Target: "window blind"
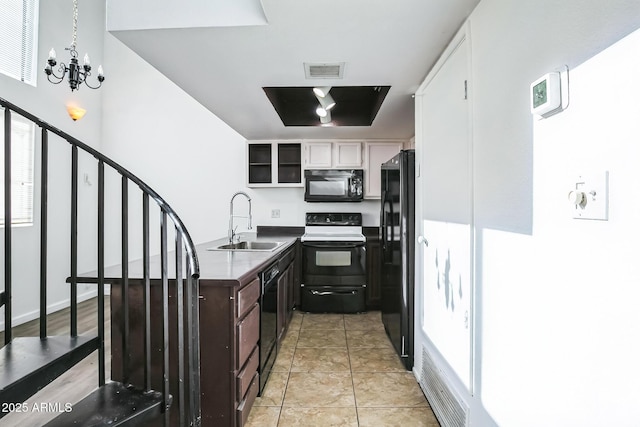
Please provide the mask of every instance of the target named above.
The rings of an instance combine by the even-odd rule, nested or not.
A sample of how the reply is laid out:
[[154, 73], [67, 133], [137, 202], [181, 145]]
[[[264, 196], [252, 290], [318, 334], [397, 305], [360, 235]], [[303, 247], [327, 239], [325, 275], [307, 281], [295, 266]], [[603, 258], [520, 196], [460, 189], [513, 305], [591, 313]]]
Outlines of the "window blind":
[[[12, 224], [33, 224], [34, 165], [34, 150], [35, 124], [16, 114], [11, 115], [11, 155], [12, 159], [11, 168], [11, 191], [12, 195], [11, 206]], [[5, 225], [4, 210], [4, 173], [2, 173], [0, 191], [0, 225]], [[0, 148], [0, 169], [4, 170], [4, 148]], [[4, 129], [4, 116], [3, 113], [0, 117], [0, 129]], [[3, 143], [0, 147], [4, 147], [4, 138], [0, 137]]]
[[0, 0], [0, 72], [8, 76], [35, 86], [36, 82], [36, 70], [38, 15], [38, 0]]

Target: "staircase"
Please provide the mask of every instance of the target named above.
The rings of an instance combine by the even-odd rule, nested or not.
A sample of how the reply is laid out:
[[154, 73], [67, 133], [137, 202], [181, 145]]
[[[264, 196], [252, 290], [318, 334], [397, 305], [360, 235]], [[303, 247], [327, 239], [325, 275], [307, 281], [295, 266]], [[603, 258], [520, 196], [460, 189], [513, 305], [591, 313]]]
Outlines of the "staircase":
[[[87, 145], [1, 98], [4, 120], [4, 289], [0, 292], [0, 306], [4, 311], [4, 345], [0, 350], [0, 403], [22, 403], [94, 352], [98, 353], [97, 375], [98, 387], [67, 412], [63, 412], [46, 425], [50, 427], [65, 426], [135, 426], [140, 425], [197, 426], [201, 424], [200, 410], [198, 305], [199, 267], [194, 245], [186, 228], [174, 210], [150, 187], [126, 169]], [[12, 265], [15, 261], [12, 251], [11, 130], [13, 113], [35, 123], [41, 134], [39, 143], [40, 161], [40, 238], [39, 259], [29, 260], [39, 271], [39, 337], [13, 337], [12, 330]], [[49, 146], [50, 142], [67, 145], [70, 162], [70, 244], [68, 284], [70, 301], [69, 336], [49, 336], [47, 332], [48, 253], [57, 246], [48, 240]], [[97, 169], [97, 218], [95, 271], [88, 275], [78, 272], [79, 253], [92, 252], [82, 245], [79, 209], [78, 173], [79, 153], [95, 162]], [[121, 199], [118, 207], [108, 207], [108, 215], [119, 213], [121, 226], [119, 254], [121, 262], [119, 277], [106, 276], [105, 214], [107, 201], [114, 197]], [[78, 335], [78, 283], [94, 283], [97, 290], [97, 334]], [[117, 298], [122, 309], [111, 313], [111, 328], [115, 330], [121, 351], [112, 361], [112, 378], [106, 378], [105, 325], [105, 286], [109, 284], [118, 286], [118, 292], [112, 292], [110, 298]], [[119, 195], [107, 194], [105, 172], [120, 179]], [[141, 233], [129, 233], [131, 211], [141, 211]], [[159, 240], [159, 271], [152, 270], [151, 241]], [[129, 273], [131, 259], [142, 265], [142, 275], [134, 280]], [[143, 295], [143, 307], [129, 307], [129, 296], [139, 292]], [[130, 335], [133, 322], [144, 322], [144, 337]], [[151, 209], [159, 214], [160, 228], [151, 234]], [[135, 197], [134, 191], [140, 194], [140, 206], [129, 208], [130, 199]], [[141, 254], [129, 254], [129, 247], [142, 246]], [[169, 236], [174, 236], [175, 244], [169, 253]], [[0, 418], [7, 414], [0, 411]]]

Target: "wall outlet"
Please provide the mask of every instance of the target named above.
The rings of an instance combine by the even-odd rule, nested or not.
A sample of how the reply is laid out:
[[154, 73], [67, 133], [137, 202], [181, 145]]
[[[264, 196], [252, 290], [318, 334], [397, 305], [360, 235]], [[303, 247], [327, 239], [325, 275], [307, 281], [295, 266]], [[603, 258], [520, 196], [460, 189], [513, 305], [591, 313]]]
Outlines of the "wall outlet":
[[278, 209], [272, 209], [271, 212], [271, 218], [280, 218], [280, 210]]

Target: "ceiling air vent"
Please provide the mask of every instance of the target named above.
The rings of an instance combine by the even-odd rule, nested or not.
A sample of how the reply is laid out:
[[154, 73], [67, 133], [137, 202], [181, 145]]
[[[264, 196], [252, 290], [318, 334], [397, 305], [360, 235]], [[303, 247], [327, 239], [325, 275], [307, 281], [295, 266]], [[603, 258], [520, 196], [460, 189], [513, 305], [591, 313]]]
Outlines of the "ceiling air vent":
[[307, 79], [339, 79], [343, 78], [344, 67], [345, 63], [343, 61], [339, 63], [304, 63], [305, 71], [305, 75]]

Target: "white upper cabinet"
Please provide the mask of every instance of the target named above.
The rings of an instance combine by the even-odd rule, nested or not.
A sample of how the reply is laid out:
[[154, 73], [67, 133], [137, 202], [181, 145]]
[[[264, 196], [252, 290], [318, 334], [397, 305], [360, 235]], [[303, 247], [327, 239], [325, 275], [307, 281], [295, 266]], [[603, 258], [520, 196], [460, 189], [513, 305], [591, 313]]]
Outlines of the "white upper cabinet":
[[304, 141], [304, 169], [328, 169], [332, 167], [332, 162], [333, 158], [332, 153], [332, 147], [333, 143], [330, 141]]
[[362, 168], [362, 142], [335, 142], [333, 147], [334, 159], [333, 163], [335, 168]]
[[365, 185], [364, 186], [364, 197], [370, 199], [380, 198], [381, 194], [381, 172], [380, 168], [381, 164], [389, 160], [401, 151], [403, 147], [403, 141], [396, 141], [382, 142], [376, 141], [374, 142], [366, 142], [365, 147], [365, 163], [367, 167], [364, 174]]
[[343, 140], [307, 140], [302, 142], [303, 148], [303, 169], [364, 169], [364, 199], [380, 199], [380, 165], [389, 160], [401, 151], [407, 141], [399, 140], [373, 140], [365, 141]]
[[360, 169], [363, 167], [362, 142], [346, 141], [304, 141], [304, 169]]

